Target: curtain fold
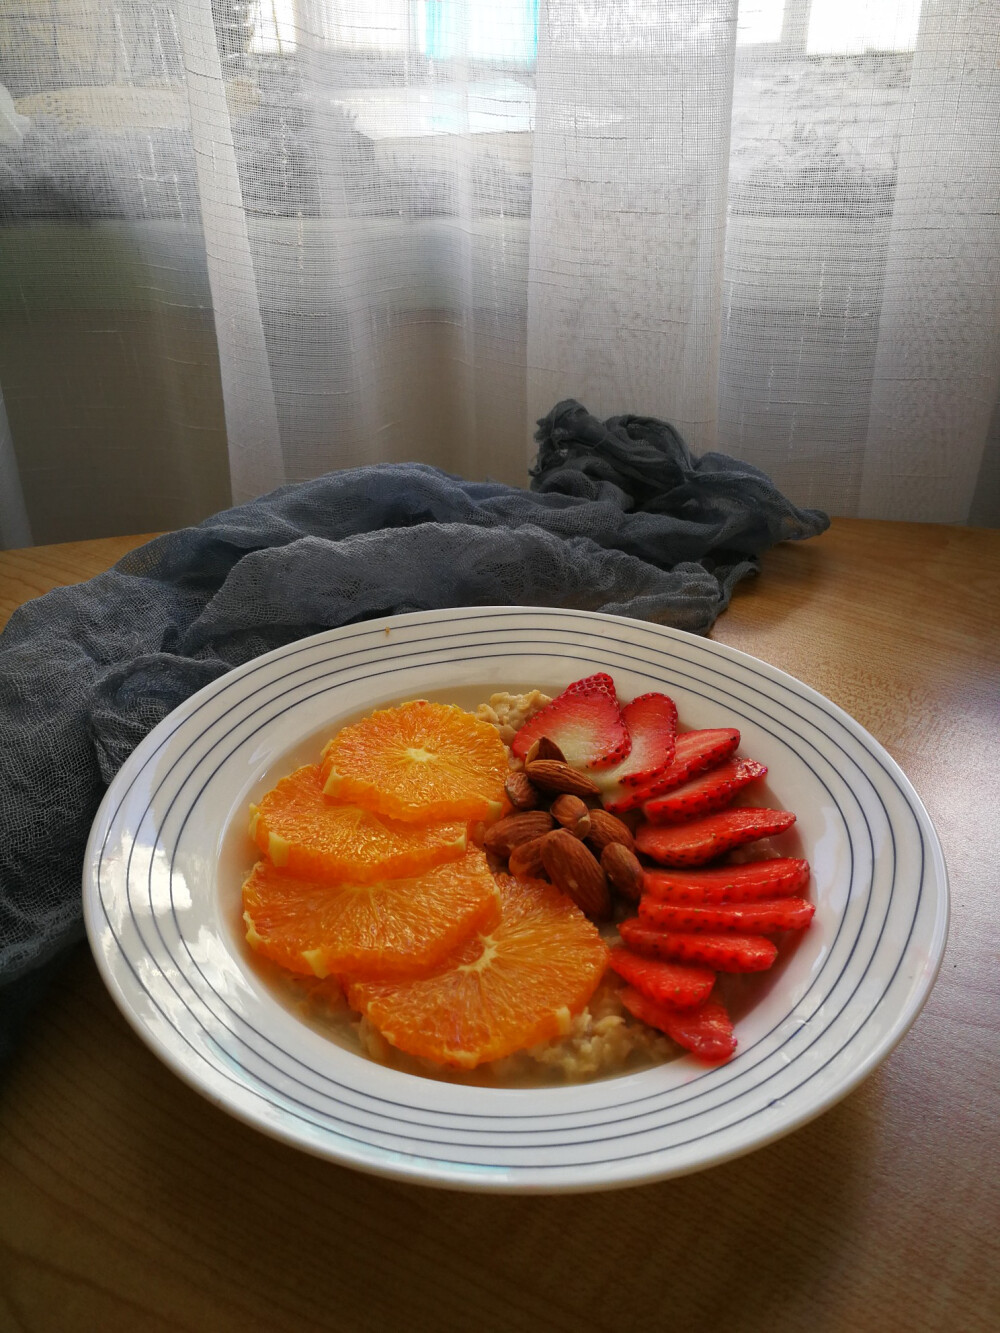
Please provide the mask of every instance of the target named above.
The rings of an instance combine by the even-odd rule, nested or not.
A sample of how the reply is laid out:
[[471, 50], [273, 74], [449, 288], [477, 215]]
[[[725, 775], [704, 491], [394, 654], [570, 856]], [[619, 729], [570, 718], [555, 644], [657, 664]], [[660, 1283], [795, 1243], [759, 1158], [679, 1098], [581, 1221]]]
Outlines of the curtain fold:
[[1000, 6], [988, 0], [493, 0], [90, 0], [5, 0], [0, 22], [0, 356], [0, 388], [8, 410], [0, 541], [55, 540], [181, 525], [284, 483], [370, 462], [418, 460], [470, 478], [526, 484], [535, 421], [570, 396], [602, 417], [626, 411], [669, 419], [697, 453], [715, 448], [763, 468], [795, 503], [839, 514], [950, 522], [1000, 522], [1000, 222]]
[[[45, 543], [184, 526], [230, 503], [231, 491], [211, 291], [208, 279], [178, 14], [170, 0], [6, 0], [0, 8], [0, 80], [13, 102], [19, 133], [0, 137], [0, 387], [10, 428], [10, 450], [34, 541]], [[21, 534], [0, 534], [7, 546], [24, 541]], [[14, 489], [8, 473], [1, 508]]]
[[549, 0], [542, 10], [537, 78], [538, 98], [534, 144], [528, 332], [529, 415], [540, 418], [560, 397], [577, 396], [600, 417], [631, 411], [669, 419], [698, 453], [718, 444], [718, 386], [729, 142], [737, 11], [736, 0], [630, 0], [613, 6], [572, 0]]
[[531, 133], [534, 113], [533, 50], [510, 40], [528, 37], [523, 6], [506, 5], [505, 21], [484, 34], [474, 5], [443, 3], [432, 30], [430, 6], [401, 0], [320, 4], [312, 0], [294, 10], [296, 23], [265, 38], [276, 49], [245, 53], [238, 68], [253, 85], [253, 106], [238, 108], [231, 120], [284, 467], [289, 481], [312, 477], [333, 467], [416, 459], [471, 477], [526, 482], [527, 429], [524, 390], [524, 339]]
[[865, 461], [858, 501], [859, 516], [890, 519], [900, 510], [910, 519], [965, 522], [973, 505], [991, 421], [1000, 393], [1000, 160], [997, 130], [1000, 123], [1000, 60], [998, 56], [998, 6], [985, 0], [925, 0], [903, 117], [892, 222], [889, 233]]
[[179, 32], [183, 54], [191, 133], [222, 382], [233, 502], [241, 503], [280, 486], [286, 479], [279, 435], [272, 376], [263, 333], [260, 297], [250, 239], [249, 221], [240, 184], [227, 90], [220, 44], [230, 33], [225, 27], [217, 31], [212, 0], [188, 0], [178, 6]]
[[0, 394], [0, 549], [16, 549], [33, 544], [31, 528], [21, 486], [7, 414]]

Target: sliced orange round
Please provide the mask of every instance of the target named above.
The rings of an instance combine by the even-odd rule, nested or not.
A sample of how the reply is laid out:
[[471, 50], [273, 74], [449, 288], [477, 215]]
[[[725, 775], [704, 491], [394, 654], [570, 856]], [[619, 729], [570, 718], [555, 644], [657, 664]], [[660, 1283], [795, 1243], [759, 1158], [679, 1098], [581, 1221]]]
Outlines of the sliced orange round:
[[426, 974], [477, 931], [491, 929], [500, 918], [500, 894], [483, 852], [472, 846], [464, 857], [413, 878], [388, 879], [366, 884], [298, 879], [264, 861], [258, 863], [242, 888], [248, 943], [264, 956], [294, 972], [319, 976], [354, 974], [380, 978]]
[[416, 701], [395, 708], [380, 710], [335, 734], [323, 751], [322, 776], [326, 794], [339, 800], [351, 801], [385, 816], [406, 821], [486, 819], [497, 816], [509, 767], [506, 750], [495, 728], [453, 705]]
[[467, 827], [464, 822], [406, 823], [384, 818], [354, 805], [330, 801], [323, 795], [318, 765], [306, 765], [284, 778], [251, 809], [250, 835], [274, 865], [296, 875], [363, 882], [419, 874], [434, 866], [461, 857], [466, 849]]
[[563, 1034], [593, 994], [607, 966], [609, 950], [594, 926], [567, 897], [550, 885], [537, 881], [520, 881], [501, 874], [498, 878], [502, 908], [502, 919], [492, 931], [472, 937], [427, 977], [396, 982], [346, 981], [345, 988], [350, 1005], [365, 1015], [388, 1041], [402, 1051], [440, 1063], [469, 1069]]

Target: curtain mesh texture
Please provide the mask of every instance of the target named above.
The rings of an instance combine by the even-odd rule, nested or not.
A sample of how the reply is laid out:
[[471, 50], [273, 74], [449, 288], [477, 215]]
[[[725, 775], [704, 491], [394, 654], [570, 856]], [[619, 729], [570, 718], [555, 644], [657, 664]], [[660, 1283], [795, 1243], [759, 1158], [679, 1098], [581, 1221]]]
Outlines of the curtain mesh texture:
[[764, 468], [795, 500], [839, 513], [943, 521], [997, 521], [994, 421], [1000, 383], [1000, 5], [986, 0], [504, 0], [6, 0], [0, 15], [0, 385], [11, 439], [2, 464], [21, 494], [0, 511], [7, 544], [29, 531], [37, 541], [175, 526], [283, 484], [366, 463], [417, 460], [467, 476], [525, 484], [533, 422], [557, 399], [573, 394], [601, 415], [633, 411], [670, 419], [696, 450], [719, 448]]

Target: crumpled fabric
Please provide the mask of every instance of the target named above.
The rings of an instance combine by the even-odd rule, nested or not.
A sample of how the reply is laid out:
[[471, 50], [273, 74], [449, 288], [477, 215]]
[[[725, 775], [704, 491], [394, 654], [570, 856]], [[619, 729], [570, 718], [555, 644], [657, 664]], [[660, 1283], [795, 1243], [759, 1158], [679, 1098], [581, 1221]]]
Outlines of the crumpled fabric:
[[715, 452], [695, 458], [672, 426], [651, 418], [624, 415], [601, 423], [575, 401], [565, 401], [539, 423], [531, 489], [468, 481], [420, 464], [379, 465], [337, 472], [285, 488], [149, 542], [88, 583], [56, 590], [18, 609], [0, 638], [0, 1051], [13, 1040], [3, 1014], [20, 1014], [54, 960], [82, 935], [81, 869], [89, 829], [107, 785], [136, 745], [178, 704], [229, 670], [268, 650], [326, 629], [407, 611], [469, 605], [562, 606], [648, 620], [697, 633], [707, 633], [740, 580], [756, 572], [760, 553], [777, 542], [821, 534], [830, 520], [819, 511], [797, 509], [760, 470]]

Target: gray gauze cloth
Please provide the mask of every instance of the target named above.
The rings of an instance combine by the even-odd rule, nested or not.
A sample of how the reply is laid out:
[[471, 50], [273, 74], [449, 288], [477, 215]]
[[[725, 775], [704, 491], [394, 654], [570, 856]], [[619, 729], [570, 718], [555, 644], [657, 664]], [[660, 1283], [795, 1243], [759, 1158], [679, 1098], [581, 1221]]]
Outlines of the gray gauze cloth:
[[602, 423], [569, 400], [540, 421], [531, 490], [463, 480], [421, 464], [379, 465], [338, 472], [288, 487], [146, 544], [91, 581], [52, 592], [19, 608], [0, 638], [0, 1050], [11, 1041], [11, 1028], [62, 952], [82, 934], [81, 871], [87, 835], [104, 790], [135, 745], [178, 704], [231, 669], [266, 651], [322, 630], [395, 613], [452, 606], [518, 604], [595, 610], [705, 633], [727, 605], [735, 582], [756, 571], [756, 557], [776, 542], [815, 536], [829, 525], [824, 513], [795, 508], [760, 470], [717, 453], [695, 458], [671, 426], [654, 419], [626, 415]]

